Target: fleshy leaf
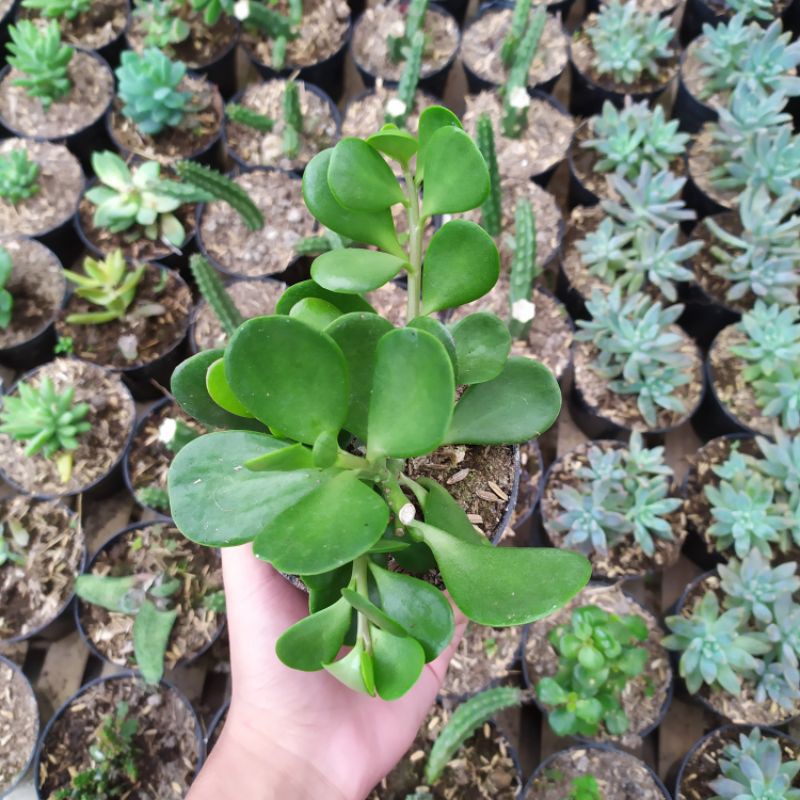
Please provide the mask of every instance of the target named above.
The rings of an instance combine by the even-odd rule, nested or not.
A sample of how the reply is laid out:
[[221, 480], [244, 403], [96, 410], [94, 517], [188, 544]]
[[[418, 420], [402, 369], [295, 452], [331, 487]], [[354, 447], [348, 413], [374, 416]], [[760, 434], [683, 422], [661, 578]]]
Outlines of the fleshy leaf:
[[319, 466], [314, 463], [312, 452], [301, 444], [293, 444], [270, 452], [247, 461], [244, 466], [249, 470], [262, 472], [267, 471], [289, 471], [299, 469], [309, 469]]
[[275, 314], [289, 314], [294, 305], [305, 298], [314, 297], [325, 300], [335, 306], [344, 314], [355, 312], [368, 312], [375, 313], [374, 309], [362, 296], [342, 294], [330, 291], [320, 286], [314, 281], [309, 279], [288, 287], [281, 296], [276, 305]]
[[365, 672], [371, 669], [371, 665], [365, 669], [365, 657], [368, 658], [368, 654], [364, 650], [363, 642], [359, 640], [354, 648], [342, 658], [335, 662], [323, 665], [325, 670], [350, 689], [366, 694], [374, 695], [374, 679], [372, 675], [368, 675], [365, 681]]
[[132, 634], [136, 664], [145, 681], [150, 684], [156, 684], [163, 678], [165, 654], [178, 613], [178, 609], [166, 610], [159, 610], [152, 601], [145, 599], [135, 617]]
[[425, 663], [425, 654], [420, 643], [409, 637], [399, 637], [378, 628], [373, 628], [372, 636], [375, 687], [379, 696], [384, 700], [390, 701], [402, 697], [416, 682], [420, 676]]
[[350, 626], [352, 610], [349, 604], [342, 598], [333, 604], [302, 619], [286, 630], [276, 642], [276, 653], [281, 661], [290, 668], [305, 671], [314, 671], [321, 670], [324, 664], [331, 662], [338, 655]]
[[424, 331], [436, 337], [446, 350], [451, 362], [455, 374], [457, 374], [457, 362], [456, 345], [453, 336], [447, 327], [441, 322], [433, 317], [425, 316], [419, 316], [408, 322], [407, 327], [419, 329]]
[[406, 164], [416, 153], [418, 149], [418, 142], [414, 136], [392, 124], [387, 124], [377, 133], [367, 138], [367, 142], [370, 146], [396, 160], [402, 164]]
[[416, 164], [416, 180], [418, 184], [423, 180], [426, 155], [426, 151], [432, 137], [440, 128], [448, 126], [464, 130], [461, 121], [453, 112], [441, 105], [427, 107], [420, 115], [418, 129], [419, 151]]
[[309, 592], [309, 611], [313, 613], [329, 606], [341, 599], [341, 589], [349, 584], [352, 573], [352, 566], [348, 564], [331, 571], [314, 575], [301, 577]]
[[253, 414], [238, 399], [229, 385], [225, 373], [224, 358], [219, 358], [210, 365], [206, 374], [206, 388], [211, 399], [220, 407], [229, 413], [239, 417], [254, 418]]
[[289, 313], [290, 317], [304, 323], [317, 330], [323, 330], [343, 313], [333, 304], [323, 299], [309, 297], [301, 300], [294, 305]]
[[338, 142], [333, 149], [328, 168], [328, 184], [336, 201], [345, 208], [371, 212], [381, 211], [405, 200], [405, 196], [392, 170], [382, 156], [364, 140], [353, 137], [345, 137]]
[[137, 578], [133, 576], [102, 576], [89, 573], [77, 576], [75, 580], [75, 591], [78, 597], [85, 602], [99, 606], [110, 611], [121, 613], [131, 613], [136, 610], [128, 601], [129, 596], [137, 582]]
[[478, 532], [469, 520], [465, 511], [461, 506], [443, 486], [433, 479], [423, 477], [417, 481], [427, 490], [427, 495], [422, 505], [424, 517], [426, 523], [445, 531], [467, 543], [486, 546], [490, 544], [489, 540], [483, 535]]
[[382, 286], [396, 276], [407, 264], [406, 260], [389, 254], [370, 250], [355, 248], [345, 248], [330, 251], [317, 257], [311, 267], [312, 277], [318, 284], [334, 292], [356, 294], [374, 290]]
[[456, 346], [458, 369], [457, 384], [475, 384], [490, 381], [501, 373], [505, 365], [512, 346], [512, 340], [506, 325], [495, 315], [485, 312], [477, 312], [462, 319], [452, 325], [451, 330]]
[[348, 588], [342, 588], [341, 593], [343, 599], [356, 610], [366, 617], [371, 623], [396, 636], [406, 636], [407, 634], [403, 627], [390, 617], [381, 609], [364, 596]]

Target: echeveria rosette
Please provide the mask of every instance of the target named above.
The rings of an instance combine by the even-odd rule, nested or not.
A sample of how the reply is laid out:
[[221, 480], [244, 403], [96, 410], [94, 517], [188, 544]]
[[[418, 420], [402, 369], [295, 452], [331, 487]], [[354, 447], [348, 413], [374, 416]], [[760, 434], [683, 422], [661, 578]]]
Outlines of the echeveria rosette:
[[[595, 482], [587, 492], [581, 492], [569, 486], [556, 490], [555, 497], [563, 511], [552, 520], [552, 528], [566, 533], [563, 540], [563, 546], [588, 555], [594, 552], [604, 555], [608, 554], [608, 549], [633, 530], [633, 526], [618, 509], [619, 501], [610, 498], [611, 486], [605, 482]], [[609, 504], [618, 508], [608, 508]]]
[[785, 492], [792, 496], [800, 495], [800, 436], [791, 437], [777, 426], [774, 432], [774, 442], [764, 437], [758, 437], [757, 442], [763, 456], [759, 466], [762, 472], [778, 482]]
[[[510, 444], [523, 442], [552, 425], [560, 406], [559, 386], [548, 370], [533, 360], [509, 356], [511, 340], [504, 322], [489, 314], [477, 315], [476, 324], [447, 327], [433, 315], [484, 295], [499, 275], [499, 257], [493, 241], [479, 226], [459, 219], [446, 222], [423, 248], [423, 230], [431, 215], [458, 213], [481, 205], [488, 190], [488, 172], [475, 145], [451, 112], [435, 106], [422, 113], [418, 138], [389, 125], [367, 140], [347, 138], [313, 158], [304, 172], [303, 187], [308, 210], [327, 228], [348, 239], [377, 246], [379, 250], [341, 248], [322, 254], [312, 265], [312, 279], [290, 287], [279, 300], [274, 315], [247, 320], [234, 332], [225, 351], [205, 351], [183, 363], [173, 376], [172, 392], [183, 409], [207, 426], [226, 429], [199, 437], [181, 449], [169, 470], [170, 507], [177, 526], [191, 539], [214, 547], [252, 542], [254, 553], [282, 572], [300, 576], [309, 590], [309, 616], [285, 632], [277, 644], [277, 654], [289, 667], [309, 671], [325, 669], [351, 688], [390, 700], [402, 696], [453, 636], [453, 615], [447, 599], [433, 586], [413, 576], [437, 567], [453, 600], [470, 619], [488, 625], [516, 625], [542, 617], [568, 601], [589, 580], [590, 564], [577, 554], [551, 549], [493, 549], [446, 490], [433, 480], [413, 480], [403, 473], [406, 458], [424, 456], [444, 444]], [[403, 273], [408, 283], [408, 325], [398, 328], [379, 316], [362, 296]], [[397, 204], [406, 208], [409, 236], [400, 243], [390, 210]], [[348, 655], [336, 660], [355, 619], [356, 635]], [[391, 553], [409, 575], [386, 570], [386, 555]], [[399, 182], [384, 155], [397, 160], [406, 180]], [[456, 402], [455, 385], [468, 386]]]
[[770, 652], [772, 648], [764, 633], [749, 631], [746, 624], [747, 615], [744, 608], [732, 608], [720, 614], [719, 602], [715, 592], [708, 590], [688, 617], [678, 615], [667, 617], [665, 621], [672, 633], [662, 640], [662, 645], [668, 649], [681, 652], [679, 671], [690, 693], [695, 695], [704, 683], [713, 689], [720, 688], [734, 695], [740, 694], [742, 678], [755, 676], [762, 662], [756, 657]]

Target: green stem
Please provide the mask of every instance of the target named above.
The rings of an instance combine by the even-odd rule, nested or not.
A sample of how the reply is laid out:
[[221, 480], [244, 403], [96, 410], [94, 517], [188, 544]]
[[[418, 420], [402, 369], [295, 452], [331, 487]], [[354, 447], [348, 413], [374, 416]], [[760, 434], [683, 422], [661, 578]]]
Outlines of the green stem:
[[[355, 591], [364, 597], [368, 598], [368, 556], [360, 556], [355, 560], [353, 573], [355, 580]], [[357, 635], [363, 641], [366, 651], [371, 654], [371, 639], [368, 619], [358, 611], [357, 616]]]
[[335, 466], [347, 469], [361, 470], [370, 469], [374, 466], [367, 459], [340, 449], [336, 459]]
[[424, 224], [420, 217], [419, 195], [417, 185], [407, 165], [403, 170], [408, 202], [409, 245], [408, 251], [409, 259], [408, 280], [407, 323], [420, 315], [422, 252], [422, 241]]
[[403, 474], [402, 473], [399, 477], [400, 484], [411, 490], [415, 496], [418, 502], [422, 505], [427, 497], [427, 491], [417, 482]]

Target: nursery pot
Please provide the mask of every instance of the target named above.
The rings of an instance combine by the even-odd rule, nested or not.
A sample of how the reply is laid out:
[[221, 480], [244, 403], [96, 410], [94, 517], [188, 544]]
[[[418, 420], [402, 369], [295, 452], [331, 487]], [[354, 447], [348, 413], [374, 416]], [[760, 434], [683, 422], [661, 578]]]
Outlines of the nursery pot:
[[[705, 0], [686, 0], [680, 34], [681, 45], [686, 45], [701, 34], [704, 24], [714, 27], [730, 19], [732, 9], [725, 3], [710, 3]], [[784, 29], [797, 33], [800, 13], [800, 4], [795, 0], [789, 0], [780, 15]], [[770, 21], [755, 20], [763, 26], [768, 25]], [[723, 9], [728, 13], [718, 13]]]
[[13, 0], [5, 13], [0, 16], [0, 47], [2, 47], [5, 53], [5, 45], [9, 40], [8, 29], [14, 20], [19, 0]]
[[692, 168], [691, 149], [694, 143], [690, 143], [685, 158], [685, 167], [686, 181], [682, 193], [682, 198], [687, 206], [696, 211], [698, 221], [708, 216], [730, 212], [731, 209], [723, 205], [701, 188], [695, 180], [692, 174]]
[[[5, 798], [10, 796], [28, 772], [34, 759], [37, 748], [37, 744], [41, 721], [35, 695], [30, 683], [18, 665], [0, 654], [0, 665], [10, 671], [20, 687], [24, 687], [29, 697], [29, 701], [35, 715], [33, 722], [32, 748], [19, 772], [11, 780], [10, 784], [4, 787], [0, 787], [0, 798]], [[14, 718], [13, 725], [21, 727], [23, 720]], [[9, 744], [13, 745], [13, 741]]]
[[[53, 735], [55, 727], [72, 705], [79, 701], [96, 687], [115, 681], [143, 682], [138, 674], [132, 671], [124, 671], [108, 677], [100, 677], [85, 684], [58, 709], [45, 727], [35, 753], [34, 768], [34, 786], [38, 800], [48, 800], [50, 793], [46, 794], [42, 781], [42, 767], [47, 758], [48, 739]], [[163, 694], [170, 693], [185, 710], [187, 721], [193, 724], [197, 755], [192, 778], [197, 776], [205, 758], [205, 749], [201, 723], [189, 700], [171, 683], [162, 680], [157, 687], [150, 687], [150, 691], [158, 691]], [[88, 743], [72, 741], [76, 749], [85, 748]]]
[[[697, 133], [705, 123], [714, 122], [718, 119], [718, 114], [711, 106], [692, 94], [685, 83], [683, 75], [686, 63], [686, 49], [681, 54], [677, 80], [677, 87], [672, 116], [680, 121], [680, 130], [689, 133]], [[692, 1], [687, 0], [687, 10]]]
[[537, 511], [544, 488], [546, 471], [540, 445], [538, 439], [533, 439], [521, 447], [528, 449], [528, 464], [533, 459], [538, 466], [539, 477], [534, 484], [527, 482], [526, 478], [532, 476], [526, 467], [520, 464], [520, 483], [515, 511], [516, 517], [513, 521], [513, 527], [518, 536], [523, 535], [526, 529], [530, 527], [532, 519]]
[[679, 301], [683, 303], [685, 308], [678, 322], [683, 329], [694, 339], [703, 350], [707, 349], [715, 337], [723, 328], [740, 321], [741, 313], [730, 307], [717, 301], [707, 293], [698, 282], [679, 285]]

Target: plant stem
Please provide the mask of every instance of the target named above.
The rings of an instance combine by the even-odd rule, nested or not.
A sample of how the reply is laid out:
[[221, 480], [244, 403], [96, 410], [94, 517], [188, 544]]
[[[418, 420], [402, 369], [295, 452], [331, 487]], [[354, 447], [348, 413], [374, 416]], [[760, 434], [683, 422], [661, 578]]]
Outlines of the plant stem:
[[[368, 556], [359, 556], [354, 563], [355, 591], [364, 597], [368, 598]], [[368, 619], [358, 611], [357, 616], [357, 636], [361, 638], [368, 653], [372, 653], [371, 646], [371, 640]]]
[[403, 175], [405, 182], [408, 205], [409, 242], [408, 251], [409, 260], [408, 279], [407, 322], [411, 321], [420, 314], [423, 224], [420, 216], [419, 195], [417, 185], [407, 165], [403, 170]]
[[427, 491], [417, 482], [403, 474], [402, 473], [399, 477], [400, 484], [411, 490], [421, 506], [427, 496]]

